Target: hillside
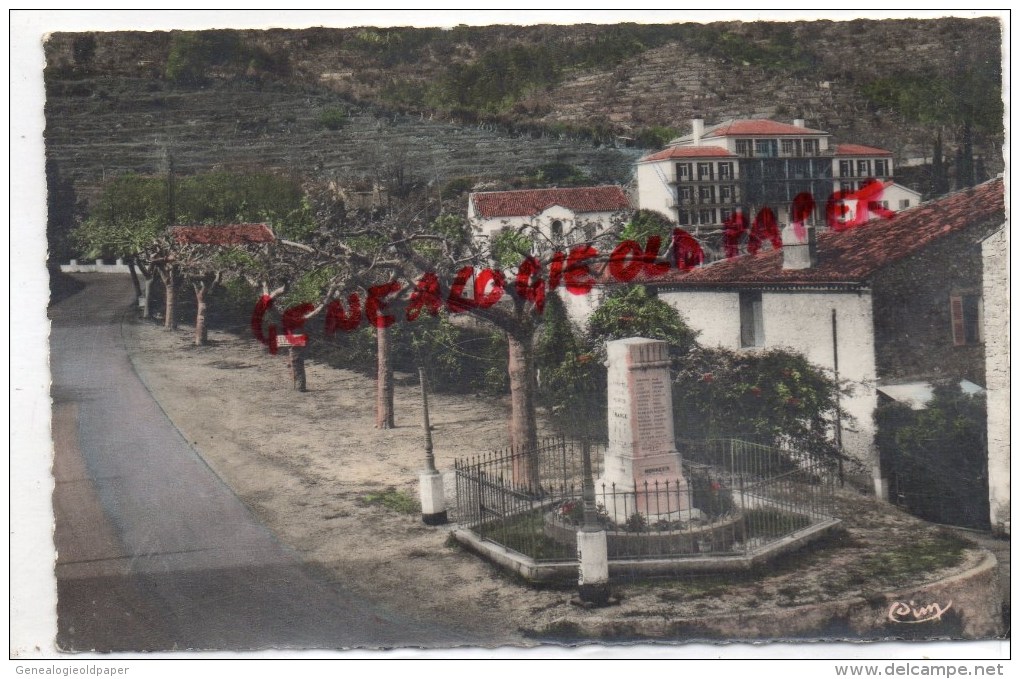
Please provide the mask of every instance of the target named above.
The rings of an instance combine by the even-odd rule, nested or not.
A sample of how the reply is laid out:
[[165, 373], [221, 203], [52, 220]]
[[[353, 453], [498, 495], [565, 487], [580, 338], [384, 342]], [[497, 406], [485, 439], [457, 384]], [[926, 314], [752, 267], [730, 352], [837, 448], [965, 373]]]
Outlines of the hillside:
[[374, 28], [244, 31], [54, 34], [47, 43], [47, 152], [85, 196], [114, 173], [163, 171], [168, 152], [182, 173], [217, 167], [260, 167], [309, 176], [407, 178], [444, 182], [460, 176], [503, 178], [528, 173], [546, 162], [576, 164], [597, 181], [627, 181], [633, 158], [684, 130], [695, 113], [711, 122], [729, 117], [807, 118], [809, 125], [831, 131], [837, 139], [889, 148], [902, 160], [931, 155], [934, 136], [941, 134], [950, 158], [969, 124], [975, 153], [984, 156], [989, 172], [1001, 171], [1000, 28], [996, 19], [589, 26], [501, 26], [442, 29]]
[[[171, 87], [160, 81], [112, 76], [79, 80], [49, 80], [48, 87], [46, 143], [49, 157], [57, 162], [63, 175], [74, 181], [80, 194], [89, 195], [108, 178], [130, 171], [149, 174], [166, 171], [168, 150], [172, 153], [176, 170], [184, 174], [211, 169], [257, 169], [312, 177], [371, 178], [446, 182], [460, 176], [500, 177], [527, 174], [544, 163], [563, 162], [580, 167], [597, 180], [625, 181], [638, 151], [603, 148], [557, 136], [507, 135], [488, 123], [468, 126], [383, 110], [368, 104], [357, 104], [325, 89], [273, 82], [218, 81], [202, 87]], [[346, 113], [340, 130], [327, 128], [320, 120], [332, 110]]]

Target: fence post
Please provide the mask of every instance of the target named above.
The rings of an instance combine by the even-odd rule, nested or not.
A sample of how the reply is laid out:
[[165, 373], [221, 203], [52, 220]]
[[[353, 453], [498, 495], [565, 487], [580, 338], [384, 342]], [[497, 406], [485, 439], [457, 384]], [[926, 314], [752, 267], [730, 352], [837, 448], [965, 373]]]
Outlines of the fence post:
[[578, 592], [581, 604], [587, 607], [606, 606], [610, 601], [607, 534], [605, 528], [599, 525], [596, 512], [594, 483], [592, 477], [590, 442], [585, 438], [582, 442], [584, 525], [577, 533], [577, 549], [579, 565]]

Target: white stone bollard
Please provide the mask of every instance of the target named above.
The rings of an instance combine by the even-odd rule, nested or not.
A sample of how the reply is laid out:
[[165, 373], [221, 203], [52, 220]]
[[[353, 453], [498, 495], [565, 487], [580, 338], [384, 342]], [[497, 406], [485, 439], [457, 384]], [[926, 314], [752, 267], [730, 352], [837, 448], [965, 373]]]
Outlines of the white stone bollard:
[[104, 265], [104, 260], [102, 259], [97, 259], [95, 260], [95, 264], [98, 268], [99, 267]]
[[445, 497], [442, 476], [437, 470], [424, 470], [419, 474], [420, 492], [420, 498], [422, 510], [422, 519], [425, 524], [430, 526], [447, 524], [448, 520], [445, 504]]
[[115, 260], [115, 264], [118, 266], [124, 266], [124, 261], [122, 258], [118, 258]]
[[607, 534], [604, 529], [589, 531], [582, 529], [577, 532], [577, 547], [579, 566], [578, 589], [579, 597], [583, 603], [598, 606], [604, 606], [609, 604], [609, 579]]
[[71, 259], [70, 262], [70, 266], [75, 267], [78, 265], [78, 260], [76, 259]]

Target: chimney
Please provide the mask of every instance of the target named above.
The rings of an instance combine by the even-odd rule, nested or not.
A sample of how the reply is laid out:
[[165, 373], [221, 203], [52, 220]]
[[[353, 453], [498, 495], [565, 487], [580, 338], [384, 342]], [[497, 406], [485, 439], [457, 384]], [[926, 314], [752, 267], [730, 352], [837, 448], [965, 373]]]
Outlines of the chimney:
[[783, 259], [783, 270], [809, 269], [817, 266], [817, 255], [816, 232], [814, 226], [800, 225], [803, 230], [803, 239], [798, 237], [795, 225], [791, 224], [782, 229]]
[[806, 127], [806, 123], [805, 119], [801, 118], [798, 118], [793, 120], [793, 125], [797, 127], [804, 128]]
[[701, 139], [704, 133], [704, 119], [699, 117], [692, 119], [692, 146], [701, 146]]

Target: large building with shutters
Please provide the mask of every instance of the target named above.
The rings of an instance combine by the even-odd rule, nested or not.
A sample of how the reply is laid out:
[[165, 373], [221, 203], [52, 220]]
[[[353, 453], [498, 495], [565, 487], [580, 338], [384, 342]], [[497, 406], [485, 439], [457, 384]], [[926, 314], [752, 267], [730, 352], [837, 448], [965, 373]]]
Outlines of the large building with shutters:
[[[834, 144], [829, 133], [807, 127], [801, 118], [790, 124], [767, 120], [731, 120], [707, 127], [702, 119], [693, 119], [691, 134], [674, 139], [667, 148], [644, 157], [637, 164], [637, 207], [660, 212], [697, 237], [719, 232], [740, 211], [749, 222], [765, 208], [770, 208], [781, 226], [790, 222], [792, 201], [800, 194], [810, 194], [814, 207], [805, 214], [807, 222], [823, 228], [827, 225], [826, 206], [836, 192], [847, 199], [840, 209], [841, 218], [854, 219], [870, 208], [895, 212], [918, 205], [921, 194], [893, 182], [894, 171], [893, 154], [887, 150], [855, 144]], [[870, 182], [879, 182], [882, 190], [861, 204], [851, 196]]]

